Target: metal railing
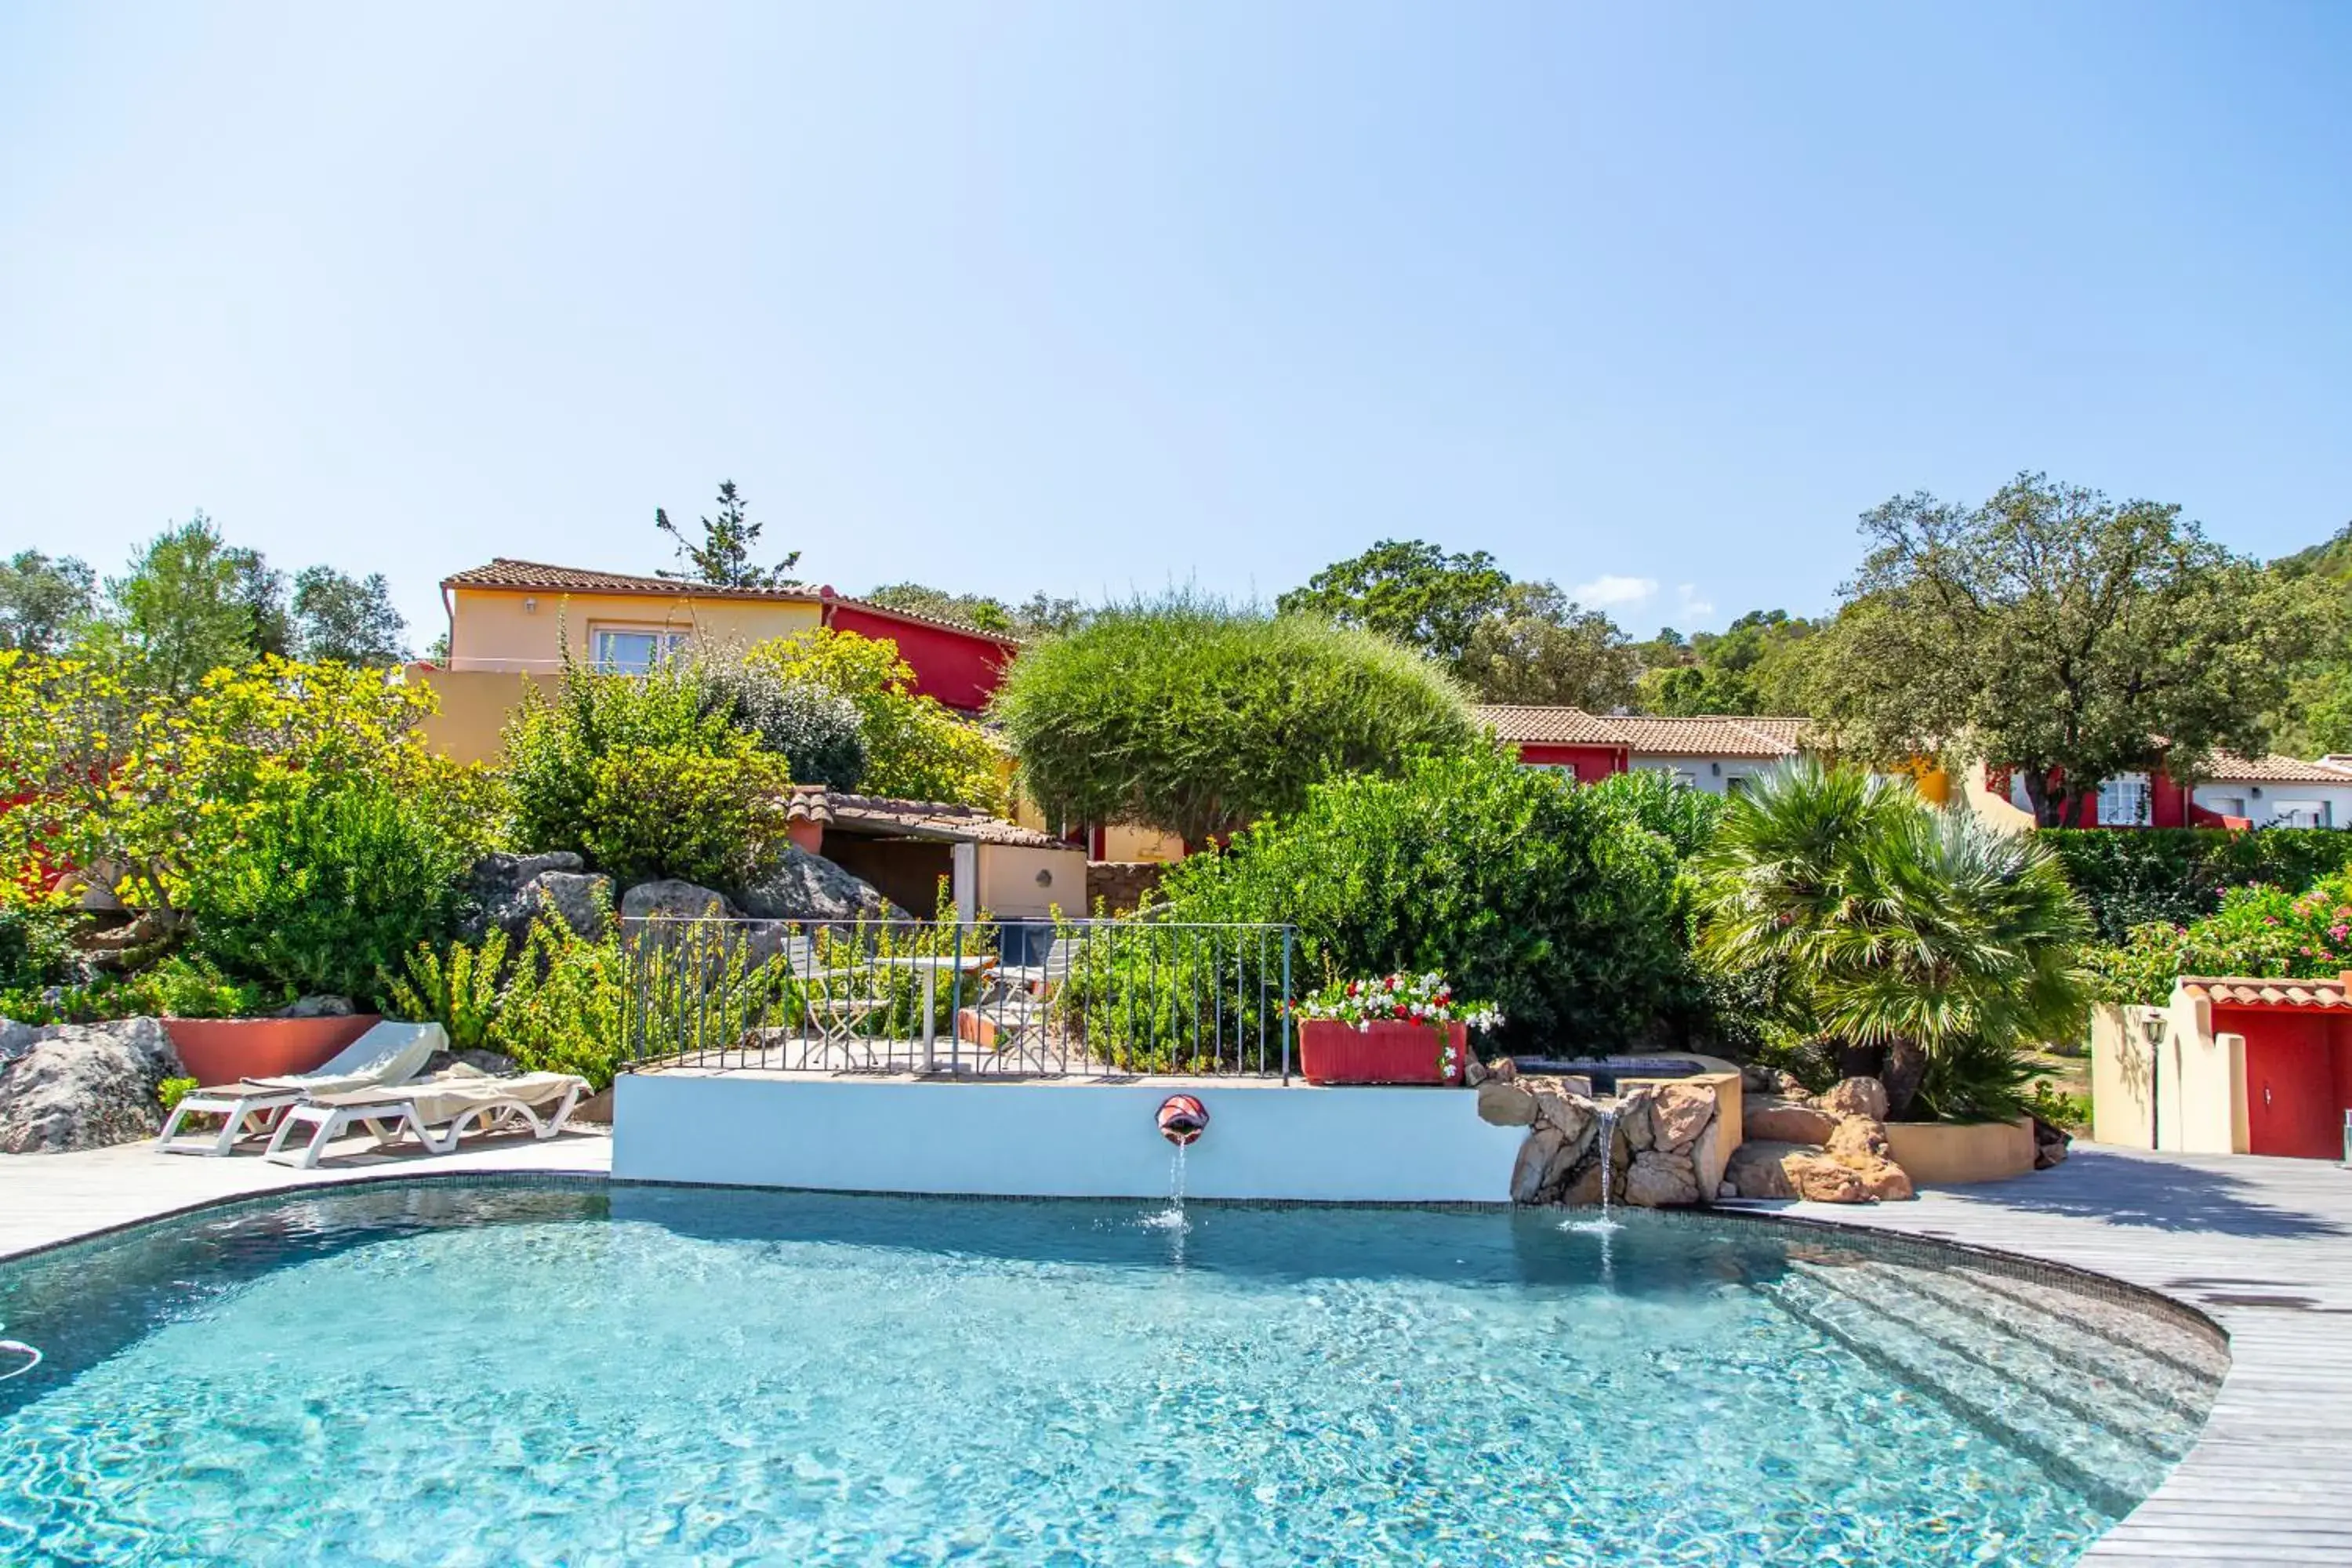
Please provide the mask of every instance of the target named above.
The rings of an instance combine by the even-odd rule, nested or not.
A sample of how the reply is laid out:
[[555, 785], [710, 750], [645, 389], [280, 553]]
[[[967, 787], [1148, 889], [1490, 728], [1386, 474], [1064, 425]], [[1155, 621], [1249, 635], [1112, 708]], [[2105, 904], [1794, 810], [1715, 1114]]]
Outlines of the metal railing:
[[627, 971], [625, 1063], [632, 1068], [1064, 1076], [1075, 1074], [1225, 1074], [1289, 1078], [1292, 1061], [1294, 929], [1286, 925], [1198, 924], [1137, 920], [822, 922], [737, 919], [651, 919], [624, 922]]

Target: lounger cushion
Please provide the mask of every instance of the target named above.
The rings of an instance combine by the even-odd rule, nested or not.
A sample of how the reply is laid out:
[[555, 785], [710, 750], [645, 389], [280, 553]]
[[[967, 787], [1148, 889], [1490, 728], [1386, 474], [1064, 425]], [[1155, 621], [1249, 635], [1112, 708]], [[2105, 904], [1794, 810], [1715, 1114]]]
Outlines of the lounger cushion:
[[447, 1036], [439, 1024], [413, 1024], [386, 1021], [379, 1023], [314, 1073], [271, 1078], [251, 1078], [241, 1080], [243, 1088], [229, 1086], [197, 1092], [225, 1094], [295, 1091], [311, 1095], [355, 1090], [414, 1079], [436, 1052], [447, 1048]]

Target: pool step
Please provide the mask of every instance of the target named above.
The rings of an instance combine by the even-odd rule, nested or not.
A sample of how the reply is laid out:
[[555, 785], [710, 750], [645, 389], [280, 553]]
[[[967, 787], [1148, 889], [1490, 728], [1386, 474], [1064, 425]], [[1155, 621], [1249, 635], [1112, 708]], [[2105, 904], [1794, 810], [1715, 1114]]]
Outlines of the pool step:
[[1961, 1415], [2011, 1447], [2032, 1457], [2051, 1477], [2111, 1512], [2124, 1513], [2154, 1489], [2177, 1457], [2110, 1424], [2085, 1420], [2079, 1411], [2049, 1397], [2044, 1391], [1971, 1359], [1856, 1290], [1836, 1288], [1821, 1278], [1843, 1269], [1797, 1263], [1777, 1277], [1750, 1282], [1752, 1288], [1794, 1317]]
[[2032, 1391], [2084, 1423], [2095, 1425], [2170, 1463], [2187, 1452], [2193, 1421], [2202, 1410], [2187, 1390], [2150, 1386], [2146, 1358], [2123, 1358], [2105, 1340], [2076, 1341], [2071, 1352], [2060, 1343], [2072, 1326], [2059, 1319], [2011, 1301], [2007, 1315], [1997, 1315], [1982, 1303], [1986, 1293], [1969, 1282], [1943, 1279], [1933, 1270], [1873, 1261], [1845, 1266], [1796, 1265], [1817, 1281], [1854, 1299], [1950, 1353]]

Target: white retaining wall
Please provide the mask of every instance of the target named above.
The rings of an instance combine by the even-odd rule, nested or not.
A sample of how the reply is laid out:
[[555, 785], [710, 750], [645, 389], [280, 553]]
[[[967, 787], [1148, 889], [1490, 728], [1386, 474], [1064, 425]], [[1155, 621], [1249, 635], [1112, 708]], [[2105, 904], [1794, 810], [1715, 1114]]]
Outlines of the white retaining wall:
[[616, 1179], [861, 1191], [1006, 1195], [1150, 1197], [1169, 1192], [1171, 1148], [1156, 1131], [1156, 1110], [1170, 1093], [1192, 1093], [1211, 1113], [1209, 1130], [1187, 1154], [1187, 1194], [1204, 1198], [1425, 1202], [1504, 1202], [1523, 1129], [1494, 1127], [1477, 1119], [1475, 1095], [1460, 1089], [1330, 1088], [1202, 1080], [1139, 1084], [1034, 1081], [983, 1084], [651, 1073], [617, 1079], [612, 1173]]

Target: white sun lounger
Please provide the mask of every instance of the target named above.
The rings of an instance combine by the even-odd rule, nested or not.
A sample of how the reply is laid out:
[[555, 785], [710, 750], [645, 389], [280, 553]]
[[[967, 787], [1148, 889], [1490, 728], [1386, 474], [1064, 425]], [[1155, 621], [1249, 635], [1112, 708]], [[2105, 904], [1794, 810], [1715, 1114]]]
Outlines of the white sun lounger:
[[[173, 1109], [155, 1145], [159, 1151], [215, 1156], [227, 1155], [238, 1141], [271, 1131], [274, 1113], [294, 1107], [310, 1095], [356, 1090], [413, 1079], [436, 1052], [447, 1048], [446, 1034], [440, 1025], [382, 1021], [313, 1073], [276, 1078], [247, 1079], [231, 1085], [197, 1089], [183, 1098]], [[222, 1117], [220, 1131], [181, 1132], [184, 1119], [196, 1114]]]
[[[467, 1069], [424, 1079], [352, 1091], [311, 1096], [285, 1111], [264, 1154], [267, 1160], [312, 1169], [328, 1145], [355, 1124], [363, 1125], [386, 1148], [410, 1133], [432, 1154], [449, 1154], [470, 1126], [489, 1132], [520, 1124], [543, 1141], [560, 1132], [588, 1082], [576, 1075], [542, 1072], [499, 1079]], [[289, 1137], [298, 1127], [309, 1130], [306, 1142], [289, 1148]]]

